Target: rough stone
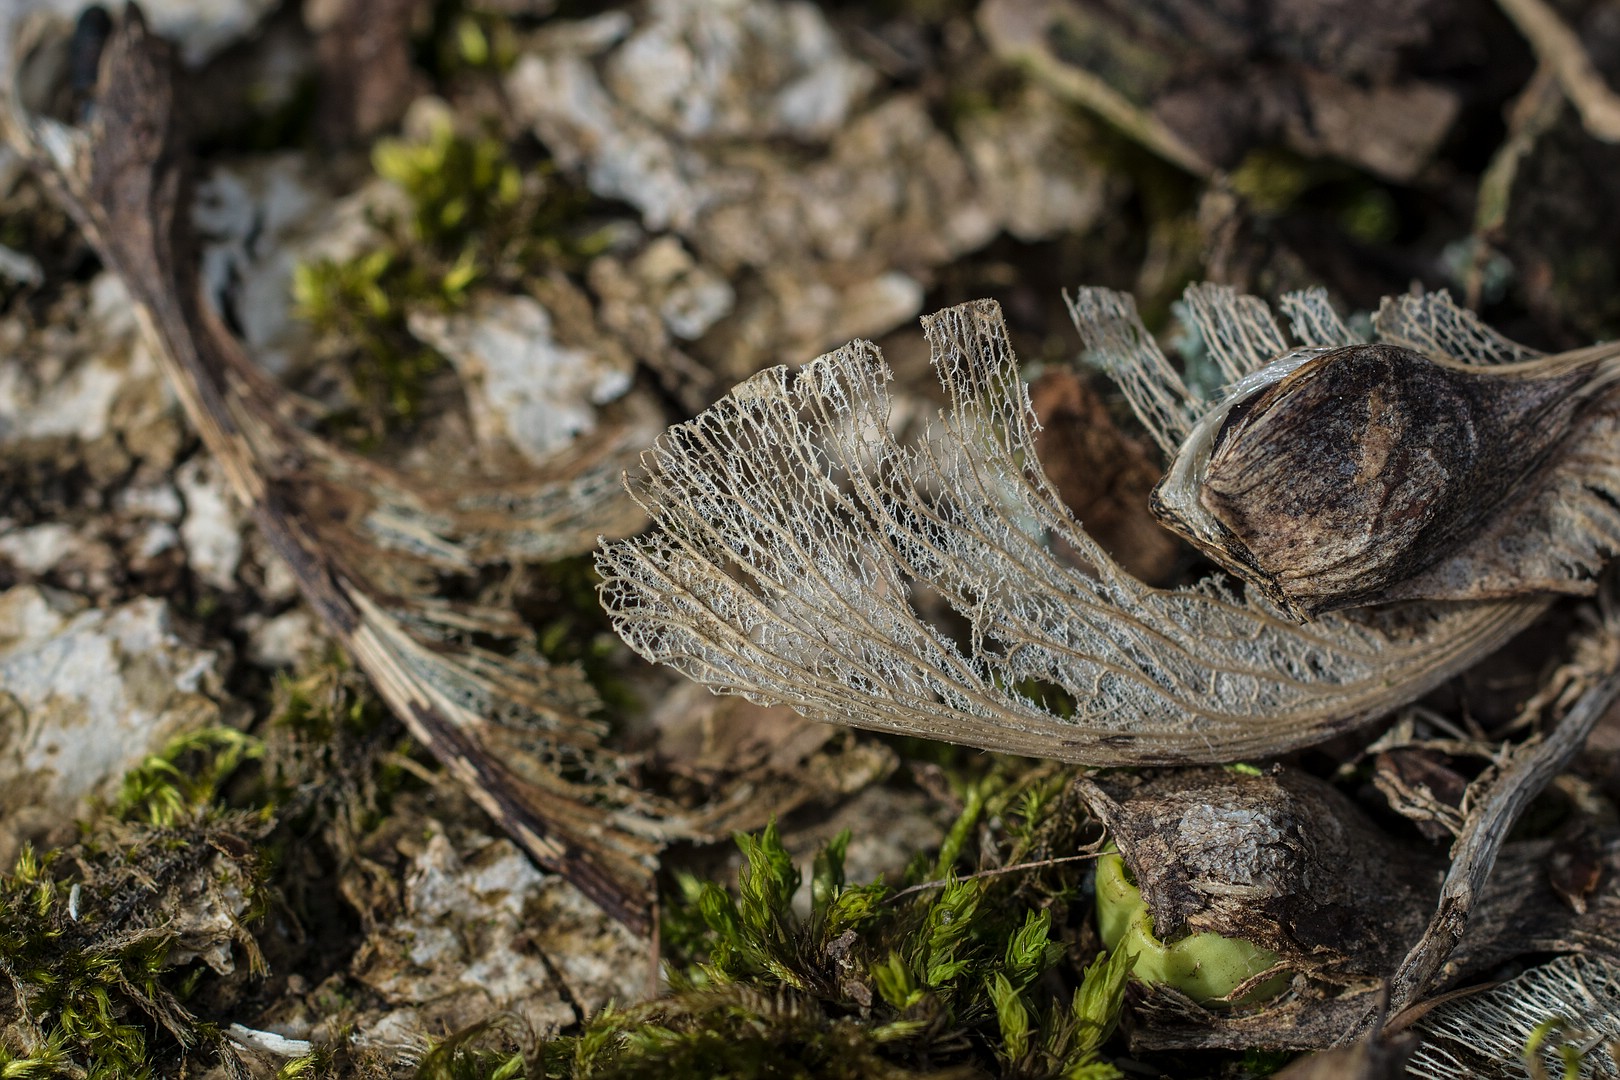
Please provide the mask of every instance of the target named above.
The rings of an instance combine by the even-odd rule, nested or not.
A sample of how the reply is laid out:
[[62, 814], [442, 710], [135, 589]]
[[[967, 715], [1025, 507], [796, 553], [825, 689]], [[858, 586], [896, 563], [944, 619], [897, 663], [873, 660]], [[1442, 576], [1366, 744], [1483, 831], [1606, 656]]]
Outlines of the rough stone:
[[554, 335], [552, 314], [533, 297], [483, 293], [476, 295], [466, 311], [452, 313], [414, 312], [409, 321], [411, 332], [447, 356], [461, 377], [479, 444], [487, 449], [508, 445], [537, 465], [578, 436], [595, 429], [597, 407], [620, 397], [631, 387], [631, 358], [621, 350], [601, 350], [561, 343]]
[[113, 798], [124, 775], [178, 733], [218, 721], [219, 680], [226, 660], [219, 650], [189, 646], [175, 632], [167, 602], [146, 597], [108, 609], [84, 609], [75, 597], [33, 586], [18, 586], [0, 596], [0, 740], [0, 862], [8, 861], [19, 841], [35, 838], [67, 822], [85, 797]]
[[[595, 194], [631, 204], [649, 233], [678, 235], [698, 266], [734, 288], [734, 301], [712, 286], [652, 305], [675, 338], [684, 340], [725, 379], [741, 377], [772, 361], [798, 363], [850, 338], [880, 334], [918, 313], [934, 269], [986, 243], [1005, 228], [1028, 240], [1085, 227], [1103, 210], [1101, 173], [1085, 159], [1079, 121], [1040, 90], [1031, 90], [1017, 108], [973, 121], [962, 132], [967, 151], [935, 122], [922, 95], [906, 92], [882, 94], [874, 69], [847, 52], [821, 12], [807, 4], [749, 0], [703, 5], [672, 2], [652, 4], [633, 22], [622, 13], [555, 27], [520, 58], [505, 83], [515, 110], [566, 168], [578, 171]], [[646, 331], [620, 307], [615, 316]]]
[[246, 526], [243, 516], [226, 487], [223, 476], [210, 457], [200, 456], [187, 461], [176, 473], [176, 484], [185, 501], [185, 518], [179, 529], [193, 572], [210, 586], [223, 590], [236, 588], [236, 574], [243, 557], [243, 532]]
[[589, 904], [571, 885], [540, 870], [509, 841], [472, 836], [454, 845], [439, 823], [429, 820], [427, 835], [410, 859], [403, 888], [403, 910], [399, 917], [370, 936], [355, 961], [354, 975], [397, 1007], [367, 1020], [355, 1035], [359, 1042], [381, 1048], [397, 1046], [402, 1033], [433, 1029], [451, 1030], [501, 1011], [516, 1013], [545, 1034], [577, 1022], [576, 1007], [595, 1011], [612, 1000], [635, 1001], [647, 992], [644, 945]]

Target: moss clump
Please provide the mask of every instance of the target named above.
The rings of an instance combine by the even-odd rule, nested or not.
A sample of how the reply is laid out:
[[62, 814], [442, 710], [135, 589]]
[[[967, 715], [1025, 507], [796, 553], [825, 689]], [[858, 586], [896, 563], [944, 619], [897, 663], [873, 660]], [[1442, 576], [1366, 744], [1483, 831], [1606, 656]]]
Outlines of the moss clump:
[[232, 727], [211, 727], [175, 736], [159, 754], [150, 755], [125, 777], [112, 811], [125, 821], [143, 821], [151, 825], [173, 827], [205, 815], [209, 807], [221, 798], [223, 784], [246, 762], [263, 756], [264, 743]]
[[[248, 1062], [220, 1026], [241, 1017], [266, 966], [253, 928], [276, 894], [281, 928], [262, 942], [284, 970], [303, 970], [289, 958], [331, 946], [335, 891], [319, 863], [327, 830], [364, 828], [379, 819], [390, 792], [406, 781], [400, 731], [358, 674], [339, 661], [323, 661], [278, 684], [275, 707], [254, 733], [213, 727], [177, 737], [127, 775], [118, 796], [82, 826], [79, 842], [39, 857], [26, 851], [9, 874], [0, 875], [0, 1077], [136, 1078], [206, 1074], [218, 1065], [229, 1078], [265, 1074], [265, 1060]], [[278, 1076], [371, 1076], [339, 1045], [276, 1066]], [[312, 909], [304, 933], [285, 929]]]
[[1370, 246], [1392, 243], [1402, 226], [1402, 210], [1389, 186], [1344, 164], [1304, 157], [1282, 148], [1261, 148], [1249, 152], [1228, 177], [1230, 188], [1245, 199], [1250, 209], [1262, 217], [1313, 214], [1334, 222], [1347, 236]]
[[394, 796], [413, 779], [416, 760], [423, 752], [382, 703], [364, 675], [336, 654], [308, 663], [295, 673], [277, 678], [270, 715], [260, 729], [265, 743], [262, 798], [274, 807], [279, 828], [269, 843], [275, 852], [292, 845], [309, 857], [311, 844], [334, 828], [345, 834], [337, 846], [346, 847], [356, 835], [375, 830], [390, 810]]
[[953, 876], [952, 868], [972, 836], [982, 836], [992, 820], [1006, 826], [1006, 858], [1025, 858], [1042, 823], [1024, 814], [1050, 811], [1052, 784], [989, 782], [968, 788], [964, 810], [937, 857], [918, 859], [912, 878], [943, 869], [944, 878], [898, 890], [880, 880], [853, 886], [844, 879], [847, 831], [820, 850], [811, 867], [807, 911], [794, 907], [804, 879], [771, 824], [762, 833], [737, 837], [744, 859], [735, 893], [689, 876], [678, 877], [681, 898], [665, 920], [665, 942], [685, 963], [671, 978], [673, 994], [662, 1000], [596, 1016], [580, 1034], [545, 1043], [527, 1075], [563, 1078], [698, 1075], [717, 1077], [979, 1076], [1100, 1078], [1121, 1076], [1100, 1054], [1121, 1010], [1129, 956], [1101, 957], [1081, 974], [1062, 965], [1069, 948], [1053, 936], [1054, 913], [1066, 910], [1061, 900], [1020, 889], [1018, 875]]
[[171, 826], [106, 821], [79, 845], [38, 858], [26, 849], [9, 874], [0, 876], [0, 979], [9, 991], [0, 995], [0, 1075], [17, 1078], [59, 1076], [132, 1079], [171, 1074], [214, 1061], [239, 1070], [231, 1044], [187, 1007], [210, 975], [202, 960], [224, 968], [232, 954], [248, 973], [263, 970], [256, 944], [244, 927], [263, 909], [254, 844], [265, 827], [258, 815], [221, 813]]
[[542, 161], [522, 162], [508, 144], [493, 134], [467, 135], [457, 130], [447, 116], [435, 121], [420, 140], [381, 138], [372, 149], [374, 173], [398, 187], [405, 196], [404, 210], [378, 219], [379, 242], [370, 249], [344, 260], [322, 259], [297, 266], [291, 283], [298, 312], [319, 333], [324, 352], [344, 361], [358, 408], [346, 419], [361, 441], [374, 440], [416, 418], [429, 380], [445, 368], [444, 358], [412, 337], [406, 321], [411, 310], [452, 310], [463, 305], [472, 286], [484, 282], [517, 290], [527, 276], [549, 267], [569, 268], [600, 248], [600, 240], [578, 227], [588, 203], [584, 194], [561, 183]]
[[299, 266], [294, 273], [293, 292], [300, 313], [325, 339], [327, 350], [341, 345], [348, 354], [348, 376], [358, 404], [353, 414], [344, 418], [359, 441], [368, 442], [415, 418], [429, 378], [446, 367], [442, 357], [413, 339], [406, 328], [406, 310], [398, 301], [403, 295], [422, 296], [445, 290], [444, 279], [433, 285], [417, 280], [416, 271], [386, 247], [346, 261], [321, 260]]

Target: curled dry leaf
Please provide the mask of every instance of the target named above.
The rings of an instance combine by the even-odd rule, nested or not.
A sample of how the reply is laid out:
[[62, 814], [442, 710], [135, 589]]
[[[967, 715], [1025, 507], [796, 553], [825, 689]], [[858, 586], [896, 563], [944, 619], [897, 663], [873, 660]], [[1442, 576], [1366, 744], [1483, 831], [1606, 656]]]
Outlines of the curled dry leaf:
[[450, 602], [438, 593], [440, 581], [487, 565], [578, 553], [603, 532], [629, 531], [639, 522], [633, 506], [616, 495], [624, 435], [602, 431], [529, 473], [474, 484], [406, 474], [323, 441], [308, 430], [309, 408], [267, 381], [201, 294], [196, 246], [187, 226], [190, 166], [177, 117], [173, 50], [148, 32], [133, 5], [104, 43], [85, 102], [52, 111], [50, 89], [68, 76], [65, 26], [36, 21], [19, 41], [19, 60], [0, 126], [74, 218], [107, 267], [121, 277], [193, 426], [270, 545], [288, 564], [306, 600], [413, 734], [540, 865], [566, 876], [603, 909], [638, 931], [650, 930], [655, 852], [672, 838], [699, 838], [747, 798], [739, 786], [709, 792], [708, 806], [686, 807], [643, 791], [634, 783], [636, 760], [603, 743], [604, 725], [588, 718], [596, 697], [578, 668], [550, 665], [522, 644], [530, 630], [510, 608]]
[[[1186, 297], [1206, 347], [1232, 387], [1211, 403], [1190, 392], [1121, 294], [1084, 289], [1070, 305], [1079, 330], [1173, 463], [1158, 491], [1162, 514], [1247, 584], [1236, 593], [1216, 579], [1173, 591], [1150, 588], [1122, 569], [1074, 518], [1035, 456], [1035, 423], [996, 304], [981, 300], [923, 320], [949, 405], [917, 440], [903, 444], [889, 430], [888, 370], [874, 346], [856, 342], [797, 371], [767, 370], [659, 440], [630, 484], [654, 528], [600, 549], [604, 604], [632, 648], [719, 691], [791, 706], [816, 719], [1100, 766], [1212, 763], [1273, 754], [1319, 741], [1393, 709], [1478, 661], [1545, 611], [1550, 593], [1585, 593], [1620, 539], [1612, 346], [1543, 359], [1495, 334], [1441, 294], [1387, 300], [1375, 323], [1381, 341], [1358, 342], [1316, 290], [1283, 298], [1291, 342], [1262, 300], [1203, 285]], [[1326, 998], [1316, 985], [1258, 1013], [1220, 1016], [1160, 987], [1142, 1003], [1135, 1047], [1329, 1046], [1370, 1034], [1383, 1010], [1401, 1011], [1461, 970], [1449, 962], [1467, 933], [1508, 830], [1532, 797], [1567, 764], [1620, 689], [1613, 617], [1580, 640], [1571, 662], [1532, 700], [1514, 730], [1540, 729], [1466, 790], [1450, 865], [1436, 892], [1433, 866], [1394, 847], [1323, 785], [1285, 775], [1264, 792], [1199, 773], [1163, 781], [1163, 814], [1092, 782], [1092, 807], [1142, 850], [1136, 869], [1172, 864], [1145, 885], [1149, 907], [1170, 925], [1238, 935], [1286, 956], [1302, 973], [1363, 983]], [[922, 595], [944, 598], [960, 624], [935, 626], [912, 601]], [[1202, 839], [1180, 835], [1189, 818], [1219, 826]]]
[[[1215, 580], [1173, 591], [1150, 588], [1123, 570], [1077, 522], [1036, 460], [1033, 417], [997, 305], [984, 300], [928, 316], [923, 325], [950, 405], [919, 439], [903, 446], [889, 431], [888, 369], [874, 345], [857, 342], [793, 372], [765, 371], [689, 423], [674, 427], [648, 452], [630, 486], [655, 525], [638, 538], [605, 544], [598, 556], [604, 604], [632, 648], [715, 689], [791, 706], [818, 719], [1093, 765], [1210, 763], [1272, 754], [1322, 740], [1405, 703], [1486, 655], [1536, 618], [1548, 602], [1540, 596], [1406, 605], [1349, 616], [1330, 614], [1301, 627], [1259, 587], [1237, 595]], [[1127, 296], [1085, 289], [1072, 305], [1078, 327], [1167, 453], [1225, 421], [1191, 393], [1141, 325]], [[1390, 344], [1444, 358], [1462, 369], [1519, 355], [1442, 294], [1388, 304], [1379, 323]], [[1208, 286], [1188, 293], [1215, 361], [1235, 381], [1260, 372], [1291, 348], [1263, 301]], [[1284, 301], [1307, 359], [1354, 340], [1318, 292]], [[966, 625], [959, 637], [927, 621], [911, 603], [914, 592], [942, 595]], [[1555, 524], [1606, 503], [1583, 488], [1579, 508], [1537, 503]], [[1584, 532], [1570, 548], [1598, 560], [1603, 538]], [[1572, 495], [1573, 472], [1554, 487]], [[1075, 570], [1065, 548], [1095, 572]]]

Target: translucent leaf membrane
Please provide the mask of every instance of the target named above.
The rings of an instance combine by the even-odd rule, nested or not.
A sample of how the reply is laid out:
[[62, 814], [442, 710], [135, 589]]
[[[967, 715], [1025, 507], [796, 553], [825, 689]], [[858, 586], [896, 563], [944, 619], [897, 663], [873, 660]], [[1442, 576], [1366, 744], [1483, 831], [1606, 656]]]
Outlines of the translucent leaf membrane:
[[[671, 428], [646, 455], [630, 486], [655, 524], [638, 538], [605, 544], [598, 554], [604, 604], [630, 647], [719, 691], [790, 706], [815, 719], [945, 740], [994, 750], [1101, 765], [1212, 762], [1267, 755], [1315, 742], [1411, 700], [1504, 642], [1544, 610], [1543, 600], [1418, 606], [1294, 625], [1263, 603], [1211, 582], [1187, 590], [1154, 590], [1128, 575], [1084, 532], [1041, 471], [1033, 448], [1035, 424], [997, 304], [980, 300], [922, 320], [949, 404], [919, 438], [901, 445], [889, 429], [889, 371], [874, 345], [858, 341], [793, 372], [782, 367], [762, 372], [690, 422]], [[1082, 334], [1121, 384], [1149, 429], [1171, 452], [1201, 413], [1122, 295], [1086, 289], [1072, 303]], [[1262, 302], [1208, 286], [1188, 297], [1222, 372], [1241, 377], [1289, 346]], [[1347, 332], [1318, 294], [1300, 294], [1289, 311], [1304, 346], [1334, 344]], [[967, 629], [950, 632], [926, 618], [912, 599], [925, 590], [944, 598]], [[1047, 707], [1042, 698], [1073, 701], [1073, 710]]]
[[1546, 1076], [1566, 1076], [1566, 1055], [1575, 1060], [1580, 1077], [1620, 1077], [1620, 965], [1600, 955], [1562, 956], [1487, 991], [1443, 1003], [1413, 1025], [1424, 1041], [1408, 1064], [1407, 1075], [1424, 1080], [1504, 1080], [1532, 1075], [1525, 1062], [1528, 1057], [1540, 1062]]

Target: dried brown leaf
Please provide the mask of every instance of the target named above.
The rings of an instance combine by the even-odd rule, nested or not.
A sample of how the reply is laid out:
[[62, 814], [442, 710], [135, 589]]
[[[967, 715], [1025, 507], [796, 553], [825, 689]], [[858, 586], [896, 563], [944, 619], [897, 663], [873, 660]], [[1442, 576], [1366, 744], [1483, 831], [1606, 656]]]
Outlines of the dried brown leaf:
[[267, 382], [201, 295], [188, 223], [189, 166], [178, 119], [172, 53], [131, 8], [107, 42], [85, 125], [73, 126], [28, 108], [62, 71], [55, 25], [40, 21], [19, 43], [19, 85], [8, 98], [7, 137], [36, 167], [110, 269], [122, 278], [186, 413], [269, 544], [291, 567], [305, 598], [411, 731], [540, 864], [567, 877], [608, 912], [642, 933], [650, 929], [654, 854], [670, 838], [704, 835], [704, 817], [639, 791], [632, 782], [633, 760], [602, 744], [603, 725], [585, 718], [595, 697], [577, 668], [553, 666], [523, 648], [495, 651], [478, 644], [482, 637], [520, 641], [529, 631], [511, 610], [443, 601], [434, 591], [442, 576], [468, 572], [488, 562], [574, 554], [603, 531], [634, 527], [622, 500], [600, 498], [616, 487], [619, 446], [611, 432], [577, 445], [545, 469], [487, 484], [437, 485], [346, 452], [306, 431], [307, 407]]

